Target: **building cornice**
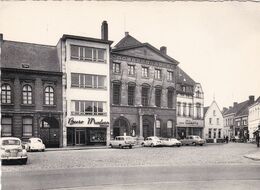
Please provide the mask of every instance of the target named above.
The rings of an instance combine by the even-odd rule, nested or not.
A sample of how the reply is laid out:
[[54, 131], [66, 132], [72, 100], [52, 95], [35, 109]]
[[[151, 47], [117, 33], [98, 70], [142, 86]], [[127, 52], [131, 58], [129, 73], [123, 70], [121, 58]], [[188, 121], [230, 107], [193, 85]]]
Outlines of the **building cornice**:
[[1, 72], [2, 71], [10, 72], [15, 73], [13, 72], [18, 73], [25, 73], [36, 74], [51, 75], [55, 75], [62, 76], [63, 73], [61, 72], [45, 71], [35, 70], [17, 69], [19, 68], [1, 68]]

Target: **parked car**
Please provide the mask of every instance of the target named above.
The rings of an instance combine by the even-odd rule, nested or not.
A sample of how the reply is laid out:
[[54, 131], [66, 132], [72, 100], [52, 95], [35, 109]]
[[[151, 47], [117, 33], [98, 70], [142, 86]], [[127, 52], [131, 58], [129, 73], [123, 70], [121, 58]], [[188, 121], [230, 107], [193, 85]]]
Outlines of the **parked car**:
[[20, 164], [26, 164], [28, 159], [27, 151], [24, 148], [23, 150], [22, 144], [20, 139], [15, 137], [2, 137], [0, 141], [1, 151], [1, 159], [2, 163], [10, 161], [16, 161]]
[[198, 145], [203, 146], [205, 144], [205, 140], [200, 138], [199, 136], [191, 135], [190, 135], [185, 138], [181, 140], [180, 140], [183, 146], [184, 145], [196, 145], [194, 146]]
[[178, 140], [174, 138], [163, 138], [161, 139], [162, 145], [163, 146], [175, 146], [180, 147], [182, 143]]
[[157, 146], [161, 146], [162, 144], [162, 143], [159, 137], [153, 136], [149, 136], [151, 137], [147, 137], [142, 143], [143, 146], [151, 146], [152, 147]]
[[45, 151], [45, 146], [40, 138], [30, 138], [26, 144], [25, 145], [25, 149], [26, 147], [27, 151]]
[[115, 147], [122, 148], [127, 147], [131, 149], [135, 144], [135, 139], [133, 137], [129, 136], [116, 136], [114, 140], [111, 140], [109, 145], [110, 145], [111, 148]]

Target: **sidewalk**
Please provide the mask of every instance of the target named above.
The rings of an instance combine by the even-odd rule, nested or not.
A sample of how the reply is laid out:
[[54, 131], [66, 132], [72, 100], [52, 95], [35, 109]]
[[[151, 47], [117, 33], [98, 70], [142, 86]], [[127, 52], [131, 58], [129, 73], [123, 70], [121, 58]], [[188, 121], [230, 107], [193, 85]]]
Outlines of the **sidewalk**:
[[246, 158], [248, 158], [256, 161], [260, 161], [260, 148], [257, 152], [246, 155], [243, 156]]
[[45, 151], [61, 151], [76, 150], [81, 150], [96, 149], [106, 149], [110, 147], [104, 146], [68, 146], [70, 147], [55, 148], [46, 148]]
[[[46, 148], [45, 151], [62, 151], [77, 150], [84, 150], [99, 149], [110, 149], [110, 146], [105, 146], [106, 145], [102, 146], [73, 146], [58, 148]], [[132, 148], [139, 148], [143, 146], [140, 145], [136, 145]]]

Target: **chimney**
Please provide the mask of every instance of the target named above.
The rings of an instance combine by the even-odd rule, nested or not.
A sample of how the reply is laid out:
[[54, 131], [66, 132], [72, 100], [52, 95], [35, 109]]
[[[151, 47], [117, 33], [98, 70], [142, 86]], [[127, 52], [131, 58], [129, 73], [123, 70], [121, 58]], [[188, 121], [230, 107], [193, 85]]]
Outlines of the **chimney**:
[[101, 39], [104, 40], [108, 40], [108, 26], [107, 21], [103, 21], [102, 23], [101, 30]]
[[235, 102], [233, 103], [233, 107], [234, 107], [239, 103]]
[[4, 41], [3, 40], [3, 35], [4, 34], [0, 33], [0, 42]]
[[160, 48], [160, 52], [165, 55], [167, 54], [167, 47], [163, 46], [161, 47]]
[[254, 96], [252, 94], [250, 97], [249, 95], [249, 100], [250, 104], [253, 104], [254, 102]]
[[125, 32], [125, 36], [128, 36], [129, 34], [129, 32]]

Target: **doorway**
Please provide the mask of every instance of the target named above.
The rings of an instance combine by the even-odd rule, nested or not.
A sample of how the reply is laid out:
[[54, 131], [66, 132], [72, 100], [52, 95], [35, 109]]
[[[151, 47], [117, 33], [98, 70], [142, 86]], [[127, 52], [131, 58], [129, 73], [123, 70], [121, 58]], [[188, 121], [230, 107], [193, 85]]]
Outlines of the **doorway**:
[[86, 131], [83, 129], [76, 129], [75, 132], [75, 145], [85, 145], [86, 143]]

